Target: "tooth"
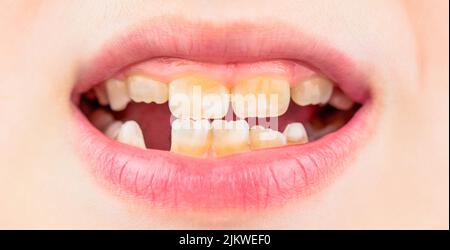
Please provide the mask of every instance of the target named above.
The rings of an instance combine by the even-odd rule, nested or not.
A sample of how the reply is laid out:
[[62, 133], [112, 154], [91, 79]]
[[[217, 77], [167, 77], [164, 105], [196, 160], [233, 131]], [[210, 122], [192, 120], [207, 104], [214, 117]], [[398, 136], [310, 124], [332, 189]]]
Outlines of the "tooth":
[[103, 109], [97, 109], [90, 114], [88, 118], [94, 126], [95, 127], [100, 130], [102, 130], [104, 129], [110, 124], [114, 121], [114, 119], [113, 115], [109, 112], [108, 112]]
[[343, 110], [344, 111], [349, 110], [353, 107], [354, 103], [351, 99], [340, 90], [339, 89], [335, 89], [328, 103], [332, 106], [339, 110]]
[[284, 134], [286, 138], [288, 143], [293, 144], [300, 144], [307, 143], [308, 141], [308, 136], [306, 131], [302, 123], [291, 123], [286, 126], [286, 127], [283, 133]]
[[169, 83], [169, 107], [171, 112], [175, 117], [185, 119], [189, 119], [189, 118], [197, 120], [204, 119], [219, 119], [225, 116], [228, 110], [229, 104], [229, 93], [228, 89], [217, 81], [199, 76], [188, 76], [186, 77], [179, 78]]
[[259, 76], [239, 82], [238, 84], [233, 87], [232, 94], [232, 104], [234, 112], [239, 118], [256, 117], [276, 117], [285, 113], [288, 108], [290, 100], [290, 95], [289, 82], [283, 78], [265, 77]]
[[315, 75], [315, 76], [305, 79], [299, 82], [295, 87], [291, 88], [291, 96], [293, 101], [297, 104], [301, 106], [322, 104], [326, 104], [330, 98], [332, 94], [333, 90], [333, 85], [331, 81], [321, 76]]
[[154, 102], [158, 104], [165, 103], [168, 99], [168, 85], [164, 83], [154, 80], [144, 76], [139, 75], [135, 75], [127, 78], [128, 90], [129, 95], [131, 99], [135, 102], [142, 102], [149, 103]]
[[277, 131], [257, 125], [258, 126], [253, 126], [250, 130], [250, 146], [252, 149], [256, 149], [269, 148], [278, 147], [286, 145], [287, 143], [286, 137], [281, 133]]
[[121, 126], [119, 131], [117, 135], [117, 141], [130, 145], [141, 148], [145, 149], [146, 148], [142, 131], [140, 127], [137, 122], [131, 120], [126, 122]]
[[244, 120], [232, 121], [218, 120], [214, 120], [212, 123], [213, 136], [212, 147], [213, 153], [217, 156], [223, 156], [238, 153], [245, 152], [250, 150], [249, 145], [249, 127], [248, 123]]
[[171, 143], [171, 152], [192, 156], [201, 157], [206, 155], [210, 148], [211, 144], [211, 131], [210, 124], [208, 120], [194, 120], [196, 121], [185, 119], [177, 119], [172, 122]]
[[96, 97], [100, 105], [105, 106], [109, 104], [107, 93], [106, 94], [106, 89], [105, 84], [99, 84], [101, 85], [96, 85], [93, 89]]
[[123, 124], [123, 122], [119, 121], [114, 121], [104, 130], [104, 134], [109, 137], [113, 139], [116, 139]]
[[130, 96], [129, 98], [128, 93], [126, 82], [115, 79], [111, 79], [106, 82], [106, 90], [111, 109], [115, 111], [120, 111], [125, 109], [127, 105], [130, 100]]

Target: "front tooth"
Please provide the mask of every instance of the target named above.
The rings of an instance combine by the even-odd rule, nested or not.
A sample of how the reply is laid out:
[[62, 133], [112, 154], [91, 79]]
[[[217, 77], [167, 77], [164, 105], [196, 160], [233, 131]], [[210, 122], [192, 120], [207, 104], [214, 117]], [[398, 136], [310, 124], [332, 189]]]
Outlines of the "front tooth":
[[201, 157], [205, 156], [209, 150], [211, 145], [211, 131], [210, 124], [208, 120], [195, 120], [195, 121], [187, 119], [177, 119], [172, 122], [171, 143], [171, 152], [192, 156]]
[[95, 127], [100, 130], [103, 130], [110, 124], [114, 121], [114, 119], [113, 115], [109, 112], [108, 112], [103, 109], [97, 109], [90, 114], [88, 119], [89, 119], [94, 126]]
[[127, 78], [128, 90], [129, 95], [131, 99], [135, 102], [142, 102], [149, 103], [154, 102], [158, 104], [165, 103], [168, 99], [168, 85], [164, 83], [154, 80], [144, 76], [138, 75], [134, 75]]
[[232, 104], [234, 112], [239, 118], [256, 117], [276, 117], [285, 113], [288, 108], [290, 100], [290, 92], [289, 83], [287, 80], [280, 78], [259, 76], [242, 81], [238, 83], [233, 87], [232, 94]]
[[245, 152], [250, 150], [249, 145], [249, 127], [248, 123], [244, 120], [231, 121], [219, 120], [214, 120], [212, 123], [212, 132], [213, 136], [212, 147], [213, 153], [217, 156], [223, 156], [238, 153]]
[[286, 127], [283, 133], [286, 137], [288, 143], [293, 144], [300, 144], [307, 143], [308, 141], [308, 136], [306, 131], [302, 123], [291, 123], [286, 126]]
[[141, 148], [145, 149], [146, 148], [142, 131], [140, 127], [137, 122], [131, 120], [126, 122], [121, 126], [119, 131], [117, 135], [117, 141], [130, 145]]
[[287, 141], [285, 135], [277, 131], [267, 128], [265, 128], [261, 126], [253, 126], [250, 130], [250, 148], [255, 149], [270, 148], [283, 146], [287, 144]]
[[339, 89], [335, 89], [329, 101], [329, 104], [337, 109], [342, 110], [344, 111], [349, 110], [353, 107], [354, 103], [351, 99], [340, 90]]
[[111, 109], [115, 111], [120, 111], [125, 109], [130, 100], [128, 93], [126, 82], [115, 79], [111, 79], [106, 82], [106, 90]]
[[293, 101], [297, 104], [301, 106], [322, 104], [326, 104], [330, 98], [332, 94], [333, 90], [333, 83], [329, 80], [320, 76], [316, 75], [311, 77], [310, 77], [299, 82], [295, 87], [291, 88], [291, 96]]
[[229, 93], [228, 89], [217, 81], [205, 77], [197, 76], [188, 76], [186, 77], [179, 78], [169, 83], [169, 107], [171, 112], [175, 117], [185, 119], [193, 119], [197, 120], [204, 119], [219, 119], [225, 116], [228, 110], [229, 104]]
[[104, 134], [110, 138], [115, 139], [116, 139], [123, 124], [123, 122], [119, 121], [114, 121], [104, 130]]

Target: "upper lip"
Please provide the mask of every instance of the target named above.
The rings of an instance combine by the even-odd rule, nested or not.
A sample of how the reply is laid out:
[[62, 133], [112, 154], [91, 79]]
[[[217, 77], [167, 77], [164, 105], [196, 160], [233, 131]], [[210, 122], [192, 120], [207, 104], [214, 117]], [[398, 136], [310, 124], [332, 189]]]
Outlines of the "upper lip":
[[283, 59], [296, 60], [307, 64], [319, 70], [337, 83], [342, 90], [355, 100], [364, 104], [351, 120], [337, 132], [309, 144], [260, 151], [217, 159], [195, 159], [155, 150], [142, 150], [110, 140], [94, 129], [74, 105], [74, 125], [77, 132], [76, 142], [82, 157], [86, 159], [94, 173], [116, 187], [153, 204], [175, 208], [186, 207], [196, 209], [236, 209], [259, 208], [280, 203], [307, 193], [334, 175], [341, 166], [348, 165], [350, 156], [356, 153], [368, 135], [371, 115], [370, 89], [366, 74], [360, 71], [350, 58], [331, 46], [320, 42], [293, 27], [280, 23], [263, 24], [243, 23], [220, 24], [194, 23], [184, 20], [164, 18], [152, 21], [129, 31], [108, 43], [99, 52], [82, 70], [73, 92], [74, 103], [78, 102], [80, 94], [96, 84], [108, 78], [129, 65], [152, 58], [166, 56], [216, 62], [255, 61], [269, 59]]

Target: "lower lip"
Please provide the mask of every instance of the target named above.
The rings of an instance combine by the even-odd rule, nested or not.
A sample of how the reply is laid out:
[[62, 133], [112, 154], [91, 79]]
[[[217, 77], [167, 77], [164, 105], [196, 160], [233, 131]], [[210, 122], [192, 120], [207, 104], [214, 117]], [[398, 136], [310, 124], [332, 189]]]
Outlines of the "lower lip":
[[343, 167], [351, 164], [350, 159], [361, 148], [367, 134], [371, 113], [371, 102], [366, 102], [346, 125], [337, 131], [311, 143], [264, 150], [217, 159], [197, 159], [174, 154], [167, 151], [153, 150], [143, 150], [113, 141], [94, 128], [77, 107], [73, 106], [75, 121], [72, 123], [82, 137], [76, 144], [81, 155], [88, 163], [95, 175], [105, 180], [121, 193], [125, 192], [141, 199], [150, 206], [167, 208], [217, 211], [225, 209], [241, 210], [260, 209], [281, 205], [290, 200], [307, 196], [324, 183], [330, 181]]

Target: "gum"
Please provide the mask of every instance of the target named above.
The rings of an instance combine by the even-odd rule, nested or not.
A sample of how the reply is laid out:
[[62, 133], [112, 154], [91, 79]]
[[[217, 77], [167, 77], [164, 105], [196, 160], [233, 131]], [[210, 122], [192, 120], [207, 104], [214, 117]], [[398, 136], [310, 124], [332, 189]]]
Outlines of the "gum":
[[176, 58], [156, 58], [133, 65], [127, 68], [114, 77], [123, 80], [130, 75], [139, 74], [144, 75], [160, 81], [168, 83], [177, 78], [188, 75], [202, 75], [221, 82], [229, 87], [238, 82], [247, 78], [264, 75], [282, 77], [286, 79], [293, 85], [300, 80], [315, 74], [315, 72], [306, 66], [291, 60], [275, 60], [254, 62], [218, 64], [199, 62]]

